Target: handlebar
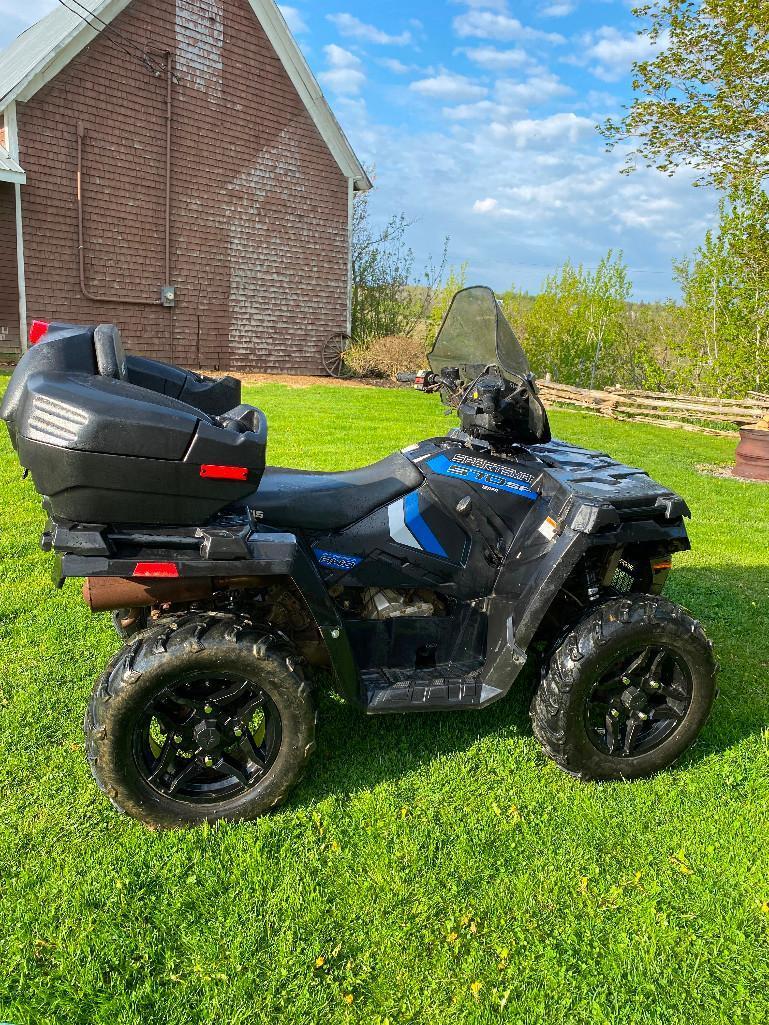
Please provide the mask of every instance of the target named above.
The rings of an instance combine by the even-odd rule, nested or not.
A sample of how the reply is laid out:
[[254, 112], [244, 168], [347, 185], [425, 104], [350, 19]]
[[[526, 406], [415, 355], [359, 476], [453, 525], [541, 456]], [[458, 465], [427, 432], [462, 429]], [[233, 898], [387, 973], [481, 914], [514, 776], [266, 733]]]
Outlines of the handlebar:
[[416, 373], [401, 372], [396, 374], [396, 379], [401, 383], [410, 384], [417, 390], [427, 393], [434, 393], [444, 388], [450, 393], [455, 393], [458, 383], [443, 371], [439, 374], [429, 370], [421, 370]]

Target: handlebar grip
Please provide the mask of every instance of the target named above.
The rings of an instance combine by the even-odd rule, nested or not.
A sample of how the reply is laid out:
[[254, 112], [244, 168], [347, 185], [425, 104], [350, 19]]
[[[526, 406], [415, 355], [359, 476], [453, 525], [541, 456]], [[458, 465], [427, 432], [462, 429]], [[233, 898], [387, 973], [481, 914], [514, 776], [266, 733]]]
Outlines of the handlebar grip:
[[405, 383], [414, 384], [417, 378], [417, 374], [413, 373], [396, 373], [396, 380], [401, 383]]

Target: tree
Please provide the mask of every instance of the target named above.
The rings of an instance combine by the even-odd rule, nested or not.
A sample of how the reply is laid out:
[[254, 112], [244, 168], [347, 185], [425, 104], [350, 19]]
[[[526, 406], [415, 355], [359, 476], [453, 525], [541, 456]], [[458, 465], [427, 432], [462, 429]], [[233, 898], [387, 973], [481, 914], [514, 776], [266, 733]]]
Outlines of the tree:
[[704, 393], [743, 396], [748, 390], [766, 391], [769, 386], [769, 195], [759, 189], [722, 200], [718, 228], [708, 232], [693, 261], [682, 261], [674, 266], [683, 293], [685, 334], [678, 346], [682, 369], [679, 387]]
[[434, 342], [446, 314], [456, 293], [466, 287], [467, 263], [463, 263], [458, 269], [451, 267], [445, 282], [434, 293], [427, 317], [426, 330], [426, 343], [429, 348]]
[[[621, 255], [609, 251], [594, 271], [567, 262], [558, 273], [546, 278], [541, 293], [535, 297], [527, 311], [511, 310], [515, 323], [525, 322], [524, 343], [535, 371], [541, 376], [548, 372], [556, 380], [584, 387], [598, 387], [613, 384], [626, 379], [628, 353], [626, 316], [631, 284]], [[502, 299], [505, 306], [515, 307], [516, 293], [510, 292]]]
[[634, 9], [634, 14], [645, 22], [640, 32], [662, 47], [650, 60], [634, 63], [634, 101], [620, 121], [610, 119], [599, 129], [612, 146], [632, 140], [637, 147], [630, 155], [624, 171], [634, 170], [639, 160], [671, 175], [684, 164], [698, 170], [697, 184], [712, 184], [727, 189], [751, 187], [769, 175], [769, 3], [765, 0], [656, 0]]
[[356, 341], [364, 345], [376, 338], [391, 336], [409, 336], [428, 313], [445, 268], [448, 240], [444, 241], [442, 260], [436, 264], [430, 259], [424, 269], [420, 282], [414, 283], [412, 279], [414, 260], [413, 253], [407, 244], [407, 234], [411, 224], [402, 213], [391, 218], [382, 231], [375, 230], [371, 225], [369, 207], [369, 193], [356, 193], [353, 206], [351, 252], [352, 274], [352, 333]]

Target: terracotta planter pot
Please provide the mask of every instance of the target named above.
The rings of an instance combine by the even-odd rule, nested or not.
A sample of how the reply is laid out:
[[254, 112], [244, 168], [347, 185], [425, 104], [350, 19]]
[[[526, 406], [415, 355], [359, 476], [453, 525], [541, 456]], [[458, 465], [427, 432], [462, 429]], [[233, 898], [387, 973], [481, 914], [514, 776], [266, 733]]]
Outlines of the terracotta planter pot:
[[736, 451], [736, 464], [733, 471], [735, 475], [761, 481], [769, 481], [769, 430], [757, 428], [744, 428], [739, 431], [741, 439]]

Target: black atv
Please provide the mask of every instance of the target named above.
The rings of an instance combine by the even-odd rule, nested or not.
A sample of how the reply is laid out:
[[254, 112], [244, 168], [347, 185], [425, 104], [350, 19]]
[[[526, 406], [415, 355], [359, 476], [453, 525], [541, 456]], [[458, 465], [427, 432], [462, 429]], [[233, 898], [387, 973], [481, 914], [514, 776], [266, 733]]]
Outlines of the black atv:
[[554, 440], [524, 354], [490, 290], [470, 287], [456, 295], [416, 388], [441, 395], [462, 426], [363, 468], [335, 474], [264, 466], [268, 427], [262, 411], [240, 403], [240, 383], [233, 379], [209, 380], [162, 363], [124, 354], [117, 328], [51, 324], [19, 362], [0, 409], [23, 467], [30, 472], [50, 518], [42, 547], [56, 553], [54, 578], [85, 577], [84, 594], [93, 611], [111, 611], [125, 644], [96, 683], [84, 722], [88, 757], [97, 782], [118, 809], [156, 827], [256, 817], [282, 802], [303, 772], [315, 744], [316, 686], [329, 676], [339, 694], [369, 714], [481, 709], [505, 696], [532, 655], [542, 666], [531, 712], [535, 732], [550, 758], [579, 779], [615, 780], [644, 777], [671, 764], [698, 737], [715, 697], [713, 648], [698, 622], [660, 595], [675, 552], [688, 549], [685, 501], [641, 472], [603, 455]]

